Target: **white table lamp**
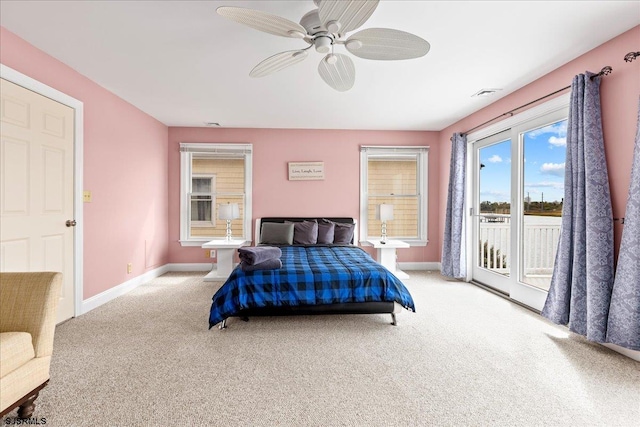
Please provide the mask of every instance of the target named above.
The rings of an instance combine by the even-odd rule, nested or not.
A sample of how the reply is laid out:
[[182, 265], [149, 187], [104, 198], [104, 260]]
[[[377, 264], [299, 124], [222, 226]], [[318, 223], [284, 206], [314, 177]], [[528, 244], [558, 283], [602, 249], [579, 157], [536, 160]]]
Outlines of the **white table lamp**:
[[394, 209], [393, 205], [387, 204], [381, 204], [377, 206], [377, 219], [381, 220], [382, 222], [381, 238], [381, 242], [386, 242], [387, 238], [387, 226], [386, 222], [394, 219], [393, 211]]
[[220, 204], [218, 211], [218, 218], [222, 220], [226, 220], [226, 240], [228, 241], [232, 240], [231, 221], [240, 217], [238, 203], [228, 203], [226, 204]]

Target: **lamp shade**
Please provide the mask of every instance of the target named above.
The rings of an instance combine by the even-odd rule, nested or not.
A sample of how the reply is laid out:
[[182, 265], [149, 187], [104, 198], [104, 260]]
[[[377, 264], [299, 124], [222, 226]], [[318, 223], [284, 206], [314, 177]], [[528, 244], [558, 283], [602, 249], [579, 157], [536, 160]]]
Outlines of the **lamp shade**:
[[219, 205], [218, 218], [224, 220], [231, 220], [239, 218], [239, 207], [237, 203], [228, 203]]
[[377, 219], [378, 219], [382, 221], [387, 221], [392, 220], [394, 219], [394, 215], [393, 213], [394, 209], [393, 205], [387, 204], [380, 204], [379, 206], [378, 204], [377, 215]]

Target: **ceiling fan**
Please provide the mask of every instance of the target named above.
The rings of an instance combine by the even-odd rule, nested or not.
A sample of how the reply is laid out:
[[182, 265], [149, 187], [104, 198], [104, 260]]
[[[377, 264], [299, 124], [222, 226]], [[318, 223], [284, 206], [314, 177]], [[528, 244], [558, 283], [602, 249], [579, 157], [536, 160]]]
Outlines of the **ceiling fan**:
[[299, 24], [272, 14], [252, 9], [225, 6], [217, 8], [217, 13], [226, 18], [261, 31], [280, 36], [301, 39], [310, 45], [302, 49], [282, 52], [265, 59], [252, 69], [250, 77], [262, 77], [278, 71], [304, 60], [308, 55], [307, 51], [313, 46], [317, 52], [327, 55], [319, 62], [318, 71], [323, 80], [336, 91], [347, 91], [353, 87], [355, 80], [355, 68], [350, 56], [334, 52], [334, 45], [344, 45], [350, 53], [361, 58], [376, 60], [397, 60], [417, 58], [426, 55], [430, 48], [430, 43], [417, 36], [403, 31], [384, 28], [373, 28], [362, 30], [344, 39], [345, 35], [363, 25], [376, 9], [380, 0], [313, 0], [317, 8], [305, 14], [301, 19]]

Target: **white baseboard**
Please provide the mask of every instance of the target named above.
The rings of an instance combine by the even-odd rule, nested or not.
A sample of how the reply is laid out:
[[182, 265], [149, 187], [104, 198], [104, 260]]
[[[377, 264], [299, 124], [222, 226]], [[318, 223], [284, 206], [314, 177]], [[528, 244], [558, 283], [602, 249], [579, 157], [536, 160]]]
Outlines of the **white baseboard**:
[[169, 265], [165, 265], [158, 268], [148, 271], [121, 284], [100, 293], [81, 302], [81, 314], [84, 314], [116, 298], [129, 292], [144, 283], [170, 271], [167, 267]]
[[634, 360], [640, 362], [640, 351], [637, 351], [629, 349], [614, 344], [606, 343], [605, 343], [601, 345], [603, 345], [621, 354]]
[[398, 267], [402, 270], [436, 270], [440, 271], [441, 267], [441, 263], [437, 262], [399, 262]]
[[180, 264], [176, 263], [170, 263], [149, 271], [107, 290], [85, 300], [81, 304], [81, 310], [80, 314], [84, 314], [112, 300], [129, 292], [139, 286], [170, 271], [210, 271], [212, 267], [212, 263], [184, 263]]

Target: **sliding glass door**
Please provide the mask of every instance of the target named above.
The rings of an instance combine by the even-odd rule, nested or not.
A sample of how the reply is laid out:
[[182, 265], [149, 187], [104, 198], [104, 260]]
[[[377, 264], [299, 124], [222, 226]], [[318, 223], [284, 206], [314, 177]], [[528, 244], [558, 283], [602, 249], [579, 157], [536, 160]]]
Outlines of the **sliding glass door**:
[[549, 288], [560, 230], [563, 198], [564, 170], [566, 147], [566, 110], [561, 110], [517, 125], [500, 133], [473, 142], [472, 158], [473, 206], [472, 210], [473, 250], [472, 279], [508, 295], [512, 298], [538, 310], [542, 308]]
[[512, 191], [511, 187], [512, 175], [511, 167], [512, 145], [509, 132], [504, 132], [479, 142], [474, 146], [475, 158], [476, 198], [473, 219], [476, 235], [472, 241], [475, 247], [475, 257], [473, 265], [473, 276], [476, 281], [487, 284], [496, 289], [508, 294], [510, 290], [512, 270], [511, 242], [512, 238], [511, 229], [513, 225], [511, 203]]
[[567, 119], [545, 126], [523, 132], [521, 136], [523, 157], [522, 172], [520, 231], [521, 251], [521, 266], [519, 279], [522, 282], [545, 291], [549, 290], [558, 242], [562, 217], [562, 209], [564, 193], [564, 177], [566, 146], [566, 135]]

